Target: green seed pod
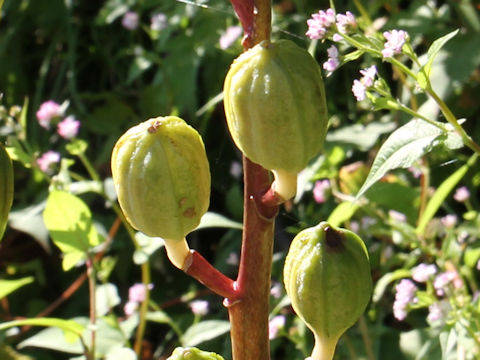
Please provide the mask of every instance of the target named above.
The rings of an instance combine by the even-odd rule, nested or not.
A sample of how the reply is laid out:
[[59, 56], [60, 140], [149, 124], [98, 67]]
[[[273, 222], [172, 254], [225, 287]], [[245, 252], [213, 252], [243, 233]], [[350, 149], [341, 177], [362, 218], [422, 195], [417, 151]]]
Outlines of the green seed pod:
[[328, 122], [324, 87], [320, 69], [317, 63], [307, 51], [288, 40], [281, 40], [274, 43], [264, 41], [239, 56], [233, 63], [226, 77], [224, 87], [224, 102], [226, 117], [230, 133], [235, 143], [245, 156], [254, 162], [273, 172], [276, 180], [277, 192], [286, 200], [296, 193], [296, 176], [308, 163], [322, 149]]
[[0, 241], [3, 236], [8, 221], [8, 217], [13, 200], [14, 183], [13, 176], [13, 169], [12, 162], [8, 154], [2, 145], [0, 145], [0, 197], [1, 201], [0, 206]]
[[364, 243], [357, 235], [350, 231], [333, 227], [324, 221], [318, 225], [300, 232], [293, 240], [285, 261], [284, 272], [284, 280], [287, 293], [291, 300], [293, 308], [315, 335], [315, 347], [311, 357], [316, 360], [329, 360], [333, 358], [336, 344], [341, 335], [354, 324], [365, 310], [370, 298], [372, 290], [372, 284], [368, 254]]
[[178, 347], [174, 351], [170, 357], [166, 360], [225, 360], [221, 356], [215, 353], [203, 351], [193, 347], [186, 348]]
[[164, 238], [169, 258], [179, 268], [183, 268], [183, 261], [189, 250], [184, 237], [197, 227], [203, 214], [207, 211], [209, 204], [211, 182], [208, 162], [203, 142], [197, 131], [185, 123], [182, 119], [172, 116], [150, 119], [129, 129], [117, 142], [113, 150], [111, 161], [112, 174], [120, 205], [128, 221], [133, 227], [150, 236]]

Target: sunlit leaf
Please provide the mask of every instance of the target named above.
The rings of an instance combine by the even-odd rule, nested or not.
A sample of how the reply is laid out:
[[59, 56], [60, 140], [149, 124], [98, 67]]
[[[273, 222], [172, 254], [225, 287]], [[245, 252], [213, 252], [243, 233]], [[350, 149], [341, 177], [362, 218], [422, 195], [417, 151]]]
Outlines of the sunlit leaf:
[[447, 42], [457, 34], [459, 30], [458, 29], [434, 41], [430, 47], [427, 54], [427, 63], [423, 66], [421, 70], [425, 73], [428, 78], [430, 77], [431, 70], [433, 62], [441, 49]]
[[30, 283], [34, 281], [34, 278], [30, 276], [31, 277], [26, 277], [18, 279], [10, 280], [4, 279], [0, 279], [0, 299], [1, 299], [13, 292], [19, 288]]
[[[6, 322], [0, 323], [0, 330], [4, 330], [12, 327], [25, 326], [31, 326], [52, 327], [56, 328], [61, 329], [64, 333], [66, 340], [70, 341], [74, 341], [81, 335], [85, 328], [84, 326], [75, 321], [71, 320], [66, 320], [55, 318], [31, 318], [29, 319], [17, 320]], [[57, 338], [58, 341], [58, 335]]]
[[43, 215], [45, 224], [50, 233], [53, 241], [65, 255], [69, 255], [68, 262], [63, 264], [65, 270], [69, 270], [74, 264], [71, 258], [79, 260], [86, 254], [90, 247], [99, 244], [99, 236], [96, 230], [92, 225], [91, 213], [87, 205], [79, 198], [74, 195], [61, 191], [52, 191], [49, 195]]
[[219, 227], [224, 228], [241, 229], [244, 227], [241, 223], [231, 220], [224, 216], [217, 213], [211, 212], [206, 212], [202, 217], [200, 223], [195, 230], [204, 229], [202, 228]]
[[327, 221], [330, 225], [335, 226], [339, 226], [350, 219], [355, 213], [358, 210], [359, 206], [358, 204], [347, 201], [344, 201], [337, 206], [330, 214]]
[[184, 334], [181, 342], [183, 346], [195, 346], [200, 344], [206, 341], [213, 339], [226, 333], [230, 330], [230, 324], [228, 321], [218, 320], [207, 320], [195, 324], [188, 328]]
[[[440, 128], [422, 120], [414, 119], [393, 132], [381, 147], [373, 163], [369, 174], [364, 184], [357, 194], [357, 198], [361, 197], [370, 187], [384, 176], [388, 171], [399, 168], [407, 168], [413, 165], [415, 161], [432, 150], [436, 145], [449, 143], [451, 137], [458, 137], [457, 133], [452, 131], [444, 131]], [[441, 123], [440, 126], [445, 126]]]

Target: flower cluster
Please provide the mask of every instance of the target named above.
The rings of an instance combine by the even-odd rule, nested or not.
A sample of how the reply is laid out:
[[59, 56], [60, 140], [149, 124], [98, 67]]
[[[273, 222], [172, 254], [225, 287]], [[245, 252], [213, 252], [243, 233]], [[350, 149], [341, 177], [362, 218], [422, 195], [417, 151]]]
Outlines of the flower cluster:
[[407, 279], [402, 279], [399, 284], [396, 285], [395, 290], [396, 290], [395, 299], [393, 306], [393, 310], [395, 318], [401, 321], [405, 319], [407, 315], [407, 309], [409, 304], [417, 302], [416, 293], [418, 289], [415, 284], [411, 280]]
[[408, 35], [405, 31], [401, 30], [391, 30], [393, 31], [384, 32], [383, 35], [387, 41], [384, 45], [384, 49], [382, 50], [382, 54], [384, 58], [388, 58], [392, 56], [401, 52], [402, 48], [406, 41]]
[[320, 180], [315, 183], [313, 191], [313, 195], [315, 202], [320, 203], [324, 203], [327, 199], [327, 194], [329, 190], [331, 187], [330, 181], [327, 179], [323, 179], [325, 180]]
[[366, 92], [368, 88], [373, 86], [375, 77], [377, 74], [377, 69], [375, 65], [373, 65], [368, 68], [359, 71], [362, 76], [359, 80], [354, 80], [352, 88], [352, 91], [357, 101], [361, 101], [365, 100], [366, 96]]
[[48, 130], [52, 124], [57, 124], [57, 133], [62, 137], [66, 139], [71, 139], [77, 136], [80, 126], [80, 122], [70, 115], [61, 120], [64, 115], [65, 111], [65, 105], [61, 105], [52, 100], [48, 100], [42, 104], [36, 113], [39, 125], [44, 128]]
[[[136, 30], [140, 23], [140, 13], [133, 11], [126, 11], [121, 19], [121, 23], [124, 28], [130, 31]], [[168, 25], [168, 21], [167, 16], [163, 13], [154, 13], [150, 18], [150, 29], [153, 31], [160, 31], [165, 29]]]
[[[317, 13], [313, 14], [311, 18], [307, 20], [308, 29], [305, 35], [312, 39], [324, 40], [329, 39], [335, 42], [341, 42], [357, 48], [363, 52], [371, 52], [380, 55], [385, 59], [391, 58], [396, 54], [401, 53], [403, 47], [408, 39], [408, 34], [403, 30], [396, 30], [386, 31], [382, 34], [385, 40], [381, 48], [378, 44], [378, 41], [368, 37], [361, 33], [358, 29], [357, 20], [354, 14], [348, 11], [344, 14], [336, 14], [334, 10], [330, 8], [326, 10], [321, 10]], [[374, 79], [377, 74], [377, 70], [375, 66], [370, 67], [361, 71], [362, 78], [353, 82], [352, 90], [357, 101], [362, 101], [366, 99], [367, 89], [373, 85]], [[327, 49], [328, 59], [323, 64], [323, 69], [327, 72], [326, 77], [330, 76], [342, 63], [342, 59], [336, 46], [332, 46]], [[349, 61], [346, 55], [343, 61]]]
[[[458, 272], [454, 270], [449, 270], [437, 274], [438, 268], [433, 264], [421, 263], [411, 270], [413, 280], [418, 283], [429, 283], [427, 289], [433, 289], [434, 292], [430, 292], [426, 293], [418, 289], [414, 282], [409, 279], [402, 279], [396, 287], [395, 301], [393, 305], [393, 309], [395, 318], [401, 321], [405, 319], [410, 305], [417, 304], [417, 307], [426, 307], [428, 304], [428, 312], [427, 321], [436, 325], [445, 323], [445, 319], [447, 319], [451, 308], [449, 301], [449, 291], [462, 288], [464, 284]], [[422, 297], [424, 304], [418, 306], [417, 294], [420, 298], [419, 292], [423, 293]], [[430, 300], [425, 304], [427, 298]]]
[[347, 11], [346, 14], [336, 14], [333, 9], [330, 8], [325, 11], [321, 10], [317, 13], [312, 15], [311, 19], [307, 20], [308, 30], [305, 35], [312, 39], [319, 39], [323, 40], [327, 38], [331, 35], [335, 38], [332, 40], [337, 41], [342, 39], [341, 34], [346, 34], [355, 29], [356, 29], [357, 25], [356, 19], [352, 12]]
[[189, 306], [193, 314], [199, 316], [203, 316], [207, 314], [209, 310], [209, 305], [208, 301], [204, 300], [195, 300], [191, 302], [190, 301]]
[[145, 301], [146, 297], [147, 291], [153, 289], [153, 283], [146, 286], [142, 283], [137, 283], [129, 288], [129, 294], [128, 301], [124, 307], [124, 311], [127, 316], [131, 316], [137, 309], [141, 302]]
[[327, 49], [328, 59], [327, 61], [323, 63], [323, 67], [327, 72], [327, 77], [331, 75], [336, 68], [340, 65], [338, 49], [334, 46], [332, 45], [331, 47]]
[[[79, 131], [80, 125], [80, 121], [76, 120], [74, 116], [70, 115], [64, 118], [66, 109], [66, 104], [61, 105], [51, 99], [41, 104], [36, 113], [37, 120], [40, 126], [48, 130], [50, 129], [52, 125], [56, 125], [57, 133], [60, 137], [69, 140], [75, 138]], [[41, 171], [46, 173], [50, 173], [54, 165], [60, 162], [60, 154], [52, 150], [49, 150], [37, 158], [36, 162]]]

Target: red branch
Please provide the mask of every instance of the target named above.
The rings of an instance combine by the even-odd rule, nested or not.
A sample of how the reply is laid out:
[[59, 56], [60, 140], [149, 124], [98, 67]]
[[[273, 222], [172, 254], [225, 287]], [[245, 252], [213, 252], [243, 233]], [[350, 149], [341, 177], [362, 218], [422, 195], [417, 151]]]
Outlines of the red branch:
[[246, 37], [245, 41], [250, 43], [248, 39], [252, 38], [254, 19], [254, 0], [230, 0], [231, 3], [236, 14], [239, 19], [243, 29]]
[[236, 288], [234, 281], [220, 272], [209, 263], [201, 254], [194, 250], [190, 250], [190, 254], [185, 263], [184, 268], [185, 273], [193, 277], [208, 288], [217, 294], [226, 298], [233, 303], [241, 295]]

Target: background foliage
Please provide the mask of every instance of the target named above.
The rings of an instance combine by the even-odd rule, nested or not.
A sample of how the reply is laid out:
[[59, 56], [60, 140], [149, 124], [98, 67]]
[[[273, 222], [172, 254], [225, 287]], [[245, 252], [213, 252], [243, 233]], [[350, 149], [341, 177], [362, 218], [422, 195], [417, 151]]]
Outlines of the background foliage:
[[[98, 345], [106, 354], [118, 345], [129, 348], [137, 318], [123, 313], [130, 286], [142, 280], [139, 264], [148, 259], [154, 284], [142, 358], [166, 358], [176, 345], [196, 345], [229, 357], [227, 314], [219, 298], [169, 264], [160, 245], [151, 239], [137, 238], [136, 249], [125, 229], [116, 223], [109, 166], [110, 154], [116, 140], [128, 128], [148, 118], [176, 113], [202, 133], [212, 170], [211, 210], [239, 223], [242, 217], [242, 184], [237, 169], [241, 156], [230, 139], [225, 124], [221, 99], [223, 80], [230, 64], [242, 50], [239, 37], [227, 48], [221, 48], [219, 40], [229, 27], [238, 25], [229, 2], [223, 0], [187, 1], [142, 0], [66, 1], [5, 0], [1, 9], [0, 32], [0, 91], [2, 98], [0, 137], [15, 150], [15, 198], [8, 229], [0, 246], [0, 281], [20, 279], [17, 290], [0, 291], [0, 321], [36, 316], [55, 303], [65, 289], [80, 280], [85, 271], [82, 256], [74, 257], [67, 272], [65, 259], [48, 219], [54, 222], [76, 208], [85, 222], [85, 246], [108, 245], [96, 250], [98, 278], [97, 299], [105, 299], [99, 327], [105, 329]], [[363, 183], [377, 151], [390, 133], [411, 119], [396, 111], [373, 111], [368, 103], [356, 101], [351, 90], [353, 78], [374, 60], [368, 55], [346, 64], [325, 79], [330, 125], [325, 151], [302, 173], [298, 197], [281, 209], [277, 224], [273, 271], [272, 316], [283, 315], [286, 321], [272, 341], [272, 359], [303, 359], [309, 354], [313, 341], [304, 326], [294, 317], [280, 283], [284, 256], [292, 237], [300, 230], [328, 219], [358, 232], [368, 246], [376, 289], [365, 316], [341, 339], [336, 359], [455, 359], [460, 353], [472, 354], [479, 347], [478, 293], [480, 277], [477, 263], [480, 257], [478, 198], [480, 175], [478, 164], [468, 161], [471, 150], [436, 148], [409, 169], [390, 171], [353, 206], [351, 202]], [[351, 1], [334, 1], [337, 11], [350, 11], [373, 20], [378, 29], [406, 29], [418, 54], [425, 53], [434, 40], [459, 28], [461, 32], [440, 51], [432, 69], [432, 86], [459, 118], [465, 118], [464, 127], [473, 139], [479, 139], [480, 91], [480, 23], [477, 4], [472, 1]], [[452, 289], [457, 307], [440, 326], [426, 321], [433, 283], [417, 284], [422, 292], [403, 322], [392, 316], [396, 285], [401, 278], [411, 278], [411, 269], [422, 262], [436, 265], [442, 271], [454, 269], [464, 281], [461, 289]], [[8, 359], [63, 359], [81, 356], [81, 345], [61, 341], [63, 334], [56, 328], [41, 331], [18, 326], [17, 331], [0, 332], [0, 357]], [[327, 43], [312, 44], [305, 35], [307, 19], [318, 10], [329, 8], [329, 1], [286, 0], [274, 1], [273, 38], [288, 38], [313, 51], [320, 64], [327, 60]], [[220, 271], [235, 277], [241, 232], [238, 227], [213, 219], [216, 226], [200, 229], [189, 236], [190, 247], [200, 250]], [[45, 100], [68, 102], [68, 112], [82, 122], [77, 141], [66, 141], [39, 126], [35, 113]], [[435, 104], [422, 94], [411, 91], [387, 63], [377, 62], [378, 71], [389, 85], [395, 97], [435, 119], [441, 119]], [[83, 283], [48, 315], [87, 324], [89, 310], [88, 287]], [[80, 197], [81, 201], [61, 199], [68, 207], [42, 215], [50, 190], [66, 190]], [[39, 170], [35, 160], [48, 149], [58, 151], [64, 160], [49, 174]], [[419, 234], [415, 230], [426, 200], [435, 193], [439, 193], [439, 208]], [[127, 11], [139, 13], [139, 25], [132, 31], [121, 25]], [[194, 314], [188, 304], [199, 299], [208, 301], [208, 315]], [[315, 199], [312, 191], [319, 180], [329, 180], [322, 200]], [[455, 201], [454, 190], [464, 185], [471, 193], [467, 201]], [[157, 30], [151, 28], [151, 16], [164, 13], [166, 22]], [[441, 219], [447, 215], [456, 215], [456, 223], [447, 226]], [[467, 164], [456, 180], [448, 178]]]

